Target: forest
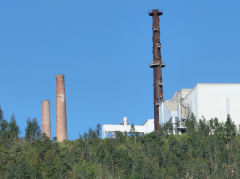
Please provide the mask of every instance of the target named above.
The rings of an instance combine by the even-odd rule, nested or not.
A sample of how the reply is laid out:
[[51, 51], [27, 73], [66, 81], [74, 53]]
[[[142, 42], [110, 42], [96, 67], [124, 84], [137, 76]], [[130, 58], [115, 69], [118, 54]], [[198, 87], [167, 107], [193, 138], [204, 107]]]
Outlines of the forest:
[[162, 127], [157, 131], [147, 135], [137, 135], [134, 131], [127, 135], [123, 133], [117, 133], [115, 138], [100, 139], [100, 127], [99, 123], [95, 129], [91, 129], [83, 135], [80, 135], [78, 139], [72, 141], [68, 140], [60, 143], [41, 135], [41, 131], [37, 119], [28, 119], [24, 135], [20, 137], [20, 131], [14, 116], [9, 120], [4, 119], [2, 110], [0, 110], [0, 179], [29, 179], [44, 179], [48, 178], [53, 179], [73, 178], [80, 179], [147, 179], [170, 178], [187, 178], [191, 179], [196, 178], [240, 178], [240, 137], [237, 133], [236, 128], [229, 115], [225, 123], [221, 123], [216, 119], [206, 120], [204, 119], [197, 122], [192, 114], [186, 121], [187, 131], [181, 135], [171, 135], [171, 126], [167, 125]]

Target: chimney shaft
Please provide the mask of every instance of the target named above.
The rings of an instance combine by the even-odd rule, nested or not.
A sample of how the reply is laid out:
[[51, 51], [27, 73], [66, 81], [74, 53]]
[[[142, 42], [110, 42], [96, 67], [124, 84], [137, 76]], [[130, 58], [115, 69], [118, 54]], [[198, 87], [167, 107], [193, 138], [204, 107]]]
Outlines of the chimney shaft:
[[153, 12], [149, 12], [149, 16], [152, 16], [153, 20], [152, 28], [153, 32], [153, 60], [150, 66], [152, 69], [153, 67], [154, 75], [154, 120], [154, 127], [155, 131], [158, 130], [159, 124], [159, 107], [163, 101], [163, 89], [162, 72], [162, 68], [166, 65], [162, 62], [161, 51], [160, 35], [159, 20], [159, 15], [160, 17], [163, 13], [162, 12], [157, 10], [158, 9], [155, 9], [151, 11]]
[[66, 114], [66, 110], [65, 93], [64, 76], [65, 75], [56, 75], [56, 137], [58, 142], [61, 142], [67, 139], [67, 127]]
[[49, 100], [43, 100], [42, 103], [42, 135], [44, 135], [44, 133], [47, 137], [51, 138], [51, 129], [50, 114], [50, 104]]

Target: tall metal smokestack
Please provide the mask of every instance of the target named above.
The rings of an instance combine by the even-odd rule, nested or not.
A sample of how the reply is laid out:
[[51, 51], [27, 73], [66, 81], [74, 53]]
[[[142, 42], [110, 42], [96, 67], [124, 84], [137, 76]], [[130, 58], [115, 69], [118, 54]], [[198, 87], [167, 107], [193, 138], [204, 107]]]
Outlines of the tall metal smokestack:
[[56, 137], [58, 142], [61, 142], [67, 139], [67, 128], [66, 111], [65, 92], [64, 77], [64, 75], [56, 75]]
[[153, 68], [154, 74], [154, 117], [154, 127], [155, 131], [158, 130], [159, 124], [159, 107], [163, 101], [163, 92], [162, 73], [162, 68], [166, 65], [162, 62], [161, 51], [160, 35], [159, 20], [159, 15], [160, 17], [163, 13], [159, 11], [156, 9], [155, 9], [151, 11], [153, 12], [149, 12], [149, 16], [152, 16], [153, 20], [152, 28], [153, 30], [153, 60], [151, 64], [150, 65], [151, 68]]
[[42, 135], [46, 135], [47, 137], [51, 138], [51, 129], [50, 114], [50, 104], [49, 100], [42, 100]]

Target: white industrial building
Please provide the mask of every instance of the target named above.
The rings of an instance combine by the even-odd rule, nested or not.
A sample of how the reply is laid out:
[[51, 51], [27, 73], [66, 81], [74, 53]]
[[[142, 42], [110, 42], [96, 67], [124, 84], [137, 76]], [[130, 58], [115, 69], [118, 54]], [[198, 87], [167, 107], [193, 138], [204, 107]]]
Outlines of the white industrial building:
[[234, 123], [239, 127], [240, 121], [240, 84], [235, 83], [199, 83], [192, 89], [182, 89], [174, 94], [171, 100], [164, 101], [160, 107], [160, 117], [161, 125], [169, 121], [171, 117], [177, 117], [179, 122], [178, 125], [179, 127], [183, 127], [181, 123], [190, 113], [194, 114], [197, 120], [205, 118], [207, 120], [217, 117], [220, 122], [225, 122], [227, 118], [227, 115], [230, 115]]
[[[164, 101], [159, 107], [160, 109], [160, 125], [164, 125], [168, 122], [171, 122], [173, 126], [173, 133], [175, 134], [183, 132], [185, 129], [184, 122], [192, 112], [198, 121], [204, 118], [207, 120], [214, 118], [218, 118], [219, 122], [225, 122], [229, 114], [233, 121], [238, 128], [240, 124], [240, 83], [199, 83], [192, 89], [182, 89], [178, 92], [173, 95], [172, 99]], [[127, 119], [124, 117], [122, 125], [103, 125], [102, 129], [103, 135], [102, 133], [103, 138], [107, 137], [107, 133], [113, 134], [117, 131], [124, 132], [130, 132], [131, 128], [131, 125], [127, 124]], [[152, 119], [147, 121], [141, 126], [135, 126], [135, 131], [144, 134], [149, 133], [154, 131], [154, 120]]]
[[108, 124], [104, 124], [102, 127], [102, 138], [105, 138], [110, 136], [113, 137], [115, 136], [115, 132], [126, 132], [128, 133], [133, 132], [137, 133], [144, 134], [150, 133], [154, 131], [154, 119], [150, 119], [146, 121], [143, 125], [134, 125], [134, 131], [131, 131], [131, 126], [127, 121], [127, 117], [124, 117], [122, 123], [119, 125]]

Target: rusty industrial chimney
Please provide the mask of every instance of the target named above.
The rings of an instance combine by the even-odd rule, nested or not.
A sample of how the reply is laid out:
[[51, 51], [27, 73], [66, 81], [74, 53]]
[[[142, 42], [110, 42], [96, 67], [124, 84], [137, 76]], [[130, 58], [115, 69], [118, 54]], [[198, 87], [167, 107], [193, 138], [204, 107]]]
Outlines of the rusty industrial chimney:
[[66, 114], [66, 110], [65, 93], [64, 76], [65, 75], [56, 75], [56, 140], [59, 142], [61, 142], [67, 139], [67, 127]]
[[159, 11], [156, 9], [155, 9], [150, 12], [149, 11], [149, 16], [152, 16], [153, 20], [152, 28], [153, 32], [153, 60], [151, 64], [150, 65], [151, 68], [153, 68], [154, 74], [154, 117], [154, 129], [155, 131], [158, 130], [159, 124], [159, 107], [163, 101], [163, 92], [162, 73], [162, 68], [166, 65], [162, 62], [161, 51], [160, 35], [159, 20], [159, 15], [160, 17], [163, 13]]
[[42, 100], [42, 135], [44, 135], [50, 138], [51, 138], [51, 130], [50, 115], [50, 104], [49, 100]]

